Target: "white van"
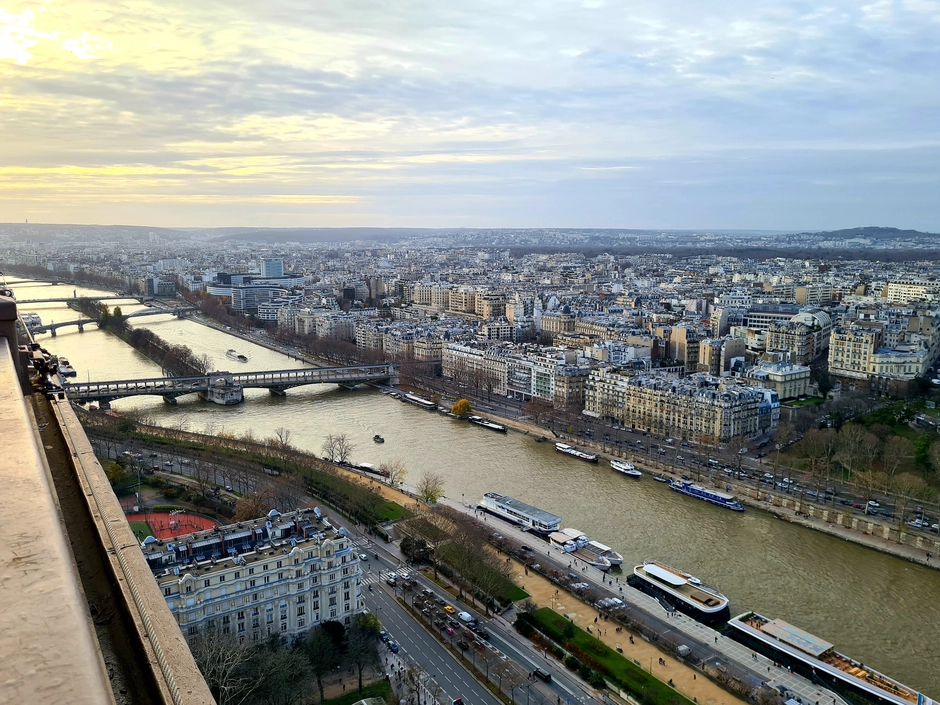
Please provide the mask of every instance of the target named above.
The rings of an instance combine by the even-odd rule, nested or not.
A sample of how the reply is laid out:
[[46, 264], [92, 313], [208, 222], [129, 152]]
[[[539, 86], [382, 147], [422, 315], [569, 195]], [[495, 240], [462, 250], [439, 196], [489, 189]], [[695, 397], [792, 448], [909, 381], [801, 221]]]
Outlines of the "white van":
[[457, 613], [458, 619], [465, 623], [470, 623], [475, 621], [470, 613], [462, 611]]

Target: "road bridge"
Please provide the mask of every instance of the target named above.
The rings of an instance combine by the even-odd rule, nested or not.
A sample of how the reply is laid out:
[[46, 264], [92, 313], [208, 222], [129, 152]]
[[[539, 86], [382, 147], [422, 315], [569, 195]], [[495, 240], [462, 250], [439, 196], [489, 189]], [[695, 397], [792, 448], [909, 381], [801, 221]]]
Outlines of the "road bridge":
[[[56, 332], [58, 328], [76, 325], [80, 331], [84, 331], [84, 326], [90, 324], [99, 324], [100, 319], [85, 318], [56, 323], [52, 321], [48, 324], [37, 326], [31, 326], [30, 330], [34, 334], [45, 332], [50, 332], [52, 337], [56, 337]], [[173, 315], [179, 318], [183, 318], [187, 314], [199, 310], [195, 307], [178, 307], [170, 309], [147, 309], [132, 313], [123, 315], [123, 319], [128, 319], [147, 316], [162, 315]]]
[[129, 300], [143, 301], [146, 297], [131, 295], [126, 295], [122, 296], [83, 297], [66, 297], [39, 299], [17, 300], [17, 305], [22, 306], [31, 304], [52, 303], [65, 303], [85, 300], [90, 301], [123, 300]]
[[315, 384], [335, 384], [347, 388], [371, 382], [397, 382], [397, 367], [393, 364], [345, 366], [243, 373], [213, 372], [198, 376], [172, 377], [75, 383], [66, 384], [64, 388], [70, 400], [77, 403], [92, 402], [107, 403], [120, 398], [145, 395], [162, 396], [168, 403], [175, 404], [176, 397], [196, 393], [219, 404], [231, 404], [241, 402], [243, 389], [261, 388], [268, 389], [272, 394], [285, 395], [286, 389]]

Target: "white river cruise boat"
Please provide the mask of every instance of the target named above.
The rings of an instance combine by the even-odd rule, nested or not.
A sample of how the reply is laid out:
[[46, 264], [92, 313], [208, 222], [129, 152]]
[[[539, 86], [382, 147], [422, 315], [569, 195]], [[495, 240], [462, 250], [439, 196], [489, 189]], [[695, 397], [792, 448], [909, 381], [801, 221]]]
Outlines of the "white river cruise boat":
[[620, 566], [623, 561], [623, 556], [609, 547], [596, 541], [591, 540], [579, 530], [571, 528], [565, 528], [560, 531], [576, 542], [581, 550], [605, 559], [613, 566]]
[[768, 618], [754, 612], [747, 612], [728, 621], [729, 636], [782, 665], [842, 695], [851, 702], [865, 701], [877, 705], [937, 705], [936, 701], [856, 660], [835, 651], [833, 645], [782, 620]]
[[701, 582], [698, 578], [669, 567], [656, 561], [650, 560], [641, 565], [635, 566], [633, 575], [628, 578], [629, 584], [659, 599], [664, 600], [680, 611], [703, 623], [710, 624], [726, 620], [730, 615], [728, 598], [715, 589]]
[[554, 532], [549, 535], [549, 543], [553, 546], [559, 548], [567, 554], [579, 559], [603, 571], [609, 570], [611, 566], [610, 561], [595, 554], [583, 550], [583, 546], [587, 544], [587, 538], [582, 535], [579, 539], [584, 539], [583, 545], [578, 539], [572, 539], [568, 534], [561, 532]]
[[621, 460], [611, 459], [610, 461], [610, 465], [613, 470], [617, 472], [632, 478], [639, 479], [643, 474], [631, 464]]
[[496, 493], [486, 493], [479, 507], [485, 511], [518, 526], [538, 534], [546, 536], [558, 530], [562, 519], [555, 515], [510, 497]]
[[576, 458], [587, 462], [594, 463], [598, 463], [598, 456], [595, 454], [587, 453], [567, 444], [558, 442], [560, 443], [555, 443], [555, 449], [556, 451]]

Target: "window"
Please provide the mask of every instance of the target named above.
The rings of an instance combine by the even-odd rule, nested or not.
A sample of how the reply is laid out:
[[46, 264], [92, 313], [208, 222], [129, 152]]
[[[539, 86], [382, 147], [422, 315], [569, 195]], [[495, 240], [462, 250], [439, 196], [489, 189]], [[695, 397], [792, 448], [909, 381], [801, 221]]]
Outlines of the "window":
[[336, 606], [337, 602], [337, 601], [336, 597], [330, 597], [329, 600], [329, 605], [332, 606]]
[[304, 627], [305, 625], [305, 619], [299, 619], [298, 622], [297, 626], [300, 628]]
[[197, 634], [197, 627], [195, 626], [190, 626], [188, 629], [188, 635], [193, 636]]
[[249, 586], [250, 588], [254, 588], [256, 585], [256, 581], [253, 579], [249, 581]]
[[204, 587], [209, 587], [210, 585], [210, 579], [205, 579], [204, 582]]
[[236, 616], [238, 620], [244, 620], [245, 616], [245, 615], [244, 611], [239, 611]]
[[166, 587], [165, 589], [164, 587], [164, 595], [166, 596], [170, 596], [171, 594], [171, 589], [170, 587]]
[[303, 595], [299, 596], [298, 596], [296, 601], [298, 605], [299, 604], [304, 604], [305, 602], [305, 596]]
[[350, 598], [350, 593], [351, 592], [347, 591], [345, 592], [344, 593], [344, 600], [348, 602]]
[[278, 580], [283, 580], [284, 578], [284, 573], [282, 572], [278, 572]]
[[249, 575], [253, 575], [254, 573], [254, 569], [253, 567], [248, 569], [250, 570], [248, 571]]
[[266, 575], [264, 577], [264, 584], [269, 584], [270, 580], [270, 576]]
[[234, 579], [239, 579], [240, 577], [240, 571], [236, 571], [234, 574]]
[[280, 561], [277, 561], [276, 566], [279, 570], [282, 566], [282, 561], [278, 560]]
[[220, 583], [225, 582], [226, 576], [224, 575], [220, 575], [219, 577], [219, 581]]
[[191, 593], [192, 591], [192, 587], [191, 585], [187, 585], [186, 588], [186, 593]]
[[225, 624], [229, 624], [230, 622], [230, 615], [224, 615], [222, 618], [222, 623]]
[[295, 570], [294, 575], [295, 578], [301, 578], [302, 576], [302, 571], [300, 570]]
[[268, 564], [264, 564], [262, 567], [263, 572], [268, 570]]
[[306, 583], [302, 581], [298, 583], [296, 587], [297, 591], [301, 591], [304, 590]]
[[301, 605], [297, 607], [297, 616], [303, 616], [305, 613], [305, 606]]

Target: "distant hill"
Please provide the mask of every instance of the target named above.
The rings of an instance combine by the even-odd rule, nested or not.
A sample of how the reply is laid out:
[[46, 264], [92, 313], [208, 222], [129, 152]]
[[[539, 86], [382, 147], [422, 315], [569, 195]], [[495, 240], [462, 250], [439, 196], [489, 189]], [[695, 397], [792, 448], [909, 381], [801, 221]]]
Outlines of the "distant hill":
[[809, 232], [796, 233], [794, 234], [807, 236], [814, 235], [826, 240], [863, 238], [879, 241], [886, 241], [926, 237], [931, 236], [940, 238], [940, 234], [907, 229], [903, 230], [897, 228], [877, 226], [865, 226], [831, 231]]
[[414, 228], [396, 228], [356, 227], [334, 228], [273, 228], [255, 229], [229, 228], [208, 230], [207, 233], [221, 233], [214, 239], [222, 241], [233, 240], [271, 243], [288, 241], [305, 243], [330, 242], [334, 243], [364, 240], [389, 243], [408, 238], [427, 237], [448, 232], [444, 230]]

